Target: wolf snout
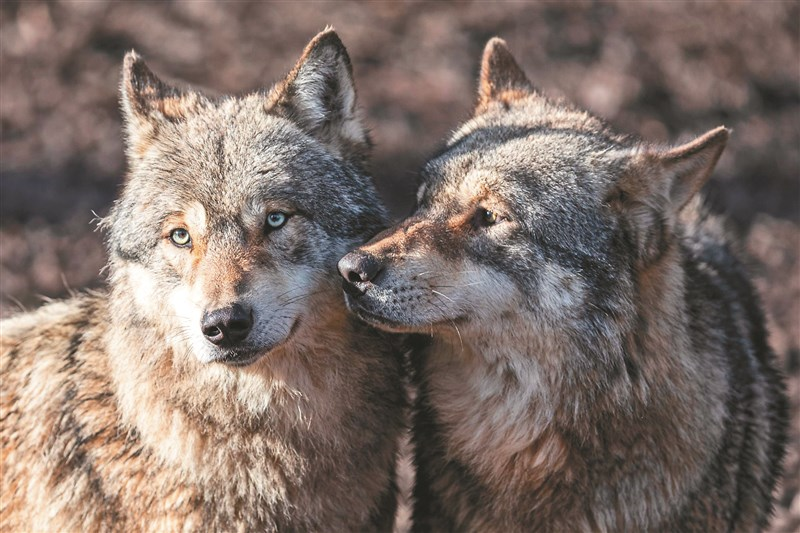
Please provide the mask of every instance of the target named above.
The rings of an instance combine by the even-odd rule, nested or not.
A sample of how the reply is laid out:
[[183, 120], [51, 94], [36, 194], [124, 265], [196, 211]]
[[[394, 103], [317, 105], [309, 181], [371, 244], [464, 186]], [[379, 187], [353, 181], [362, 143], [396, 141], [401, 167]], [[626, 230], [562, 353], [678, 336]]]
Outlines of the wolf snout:
[[363, 294], [366, 290], [365, 284], [374, 280], [380, 273], [383, 269], [384, 265], [374, 256], [364, 251], [356, 250], [345, 255], [338, 263], [338, 268], [341, 275], [344, 279], [343, 286], [345, 291], [355, 296]]
[[201, 325], [202, 331], [207, 340], [215, 345], [222, 347], [232, 347], [245, 339], [249, 334], [253, 325], [252, 310], [237, 303], [230, 306], [204, 312]]

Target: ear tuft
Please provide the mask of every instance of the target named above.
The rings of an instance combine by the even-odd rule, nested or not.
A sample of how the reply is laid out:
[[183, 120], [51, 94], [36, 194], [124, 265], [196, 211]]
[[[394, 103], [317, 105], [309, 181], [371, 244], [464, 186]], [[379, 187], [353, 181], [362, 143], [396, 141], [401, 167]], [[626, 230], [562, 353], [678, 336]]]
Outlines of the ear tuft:
[[476, 115], [485, 112], [491, 102], [502, 102], [507, 104], [511, 101], [531, 95], [535, 90], [522, 69], [520, 68], [503, 39], [495, 37], [487, 42], [482, 57], [479, 87], [478, 103], [475, 111]]
[[325, 144], [332, 151], [341, 156], [363, 161], [367, 154], [370, 145], [366, 129], [362, 123], [357, 103], [355, 86], [350, 59], [346, 49], [336, 32], [331, 28], [327, 28], [310, 41], [296, 65], [282, 83], [278, 84], [271, 93], [267, 106], [270, 111], [281, 114], [296, 123], [299, 127]]

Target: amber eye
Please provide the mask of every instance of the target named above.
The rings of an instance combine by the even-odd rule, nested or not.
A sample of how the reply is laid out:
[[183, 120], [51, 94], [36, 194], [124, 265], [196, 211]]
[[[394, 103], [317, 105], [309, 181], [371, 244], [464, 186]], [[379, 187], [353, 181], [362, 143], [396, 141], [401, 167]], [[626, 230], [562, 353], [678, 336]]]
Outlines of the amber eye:
[[172, 243], [179, 247], [189, 247], [191, 244], [191, 237], [187, 229], [181, 228], [176, 228], [170, 232], [170, 239]]
[[489, 226], [495, 224], [497, 220], [497, 215], [494, 211], [486, 209], [481, 209], [479, 212], [479, 219], [482, 225]]
[[267, 221], [267, 230], [275, 230], [280, 228], [285, 225], [286, 221], [288, 220], [288, 216], [285, 212], [276, 211], [274, 212], [270, 212], [267, 216], [266, 223]]

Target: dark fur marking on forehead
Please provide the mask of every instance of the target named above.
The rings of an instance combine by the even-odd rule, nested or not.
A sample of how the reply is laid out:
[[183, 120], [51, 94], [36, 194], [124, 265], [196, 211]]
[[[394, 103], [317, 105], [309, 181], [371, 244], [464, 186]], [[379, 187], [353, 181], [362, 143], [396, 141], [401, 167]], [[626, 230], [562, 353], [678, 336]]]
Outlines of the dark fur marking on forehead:
[[244, 244], [245, 240], [245, 235], [248, 229], [241, 217], [239, 212], [229, 213], [218, 212], [211, 211], [206, 221], [206, 236], [211, 237], [222, 242], [226, 241]]
[[584, 131], [567, 128], [558, 128], [542, 125], [526, 127], [520, 126], [503, 126], [495, 125], [481, 128], [458, 139], [452, 144], [444, 146], [431, 159], [423, 171], [427, 176], [432, 168], [438, 162], [449, 158], [454, 154], [459, 155], [469, 151], [484, 152], [489, 151], [514, 140], [537, 136], [561, 135], [584, 139], [591, 142], [593, 146], [602, 145], [610, 149], [624, 146], [624, 143], [617, 138], [603, 132], [596, 132]]

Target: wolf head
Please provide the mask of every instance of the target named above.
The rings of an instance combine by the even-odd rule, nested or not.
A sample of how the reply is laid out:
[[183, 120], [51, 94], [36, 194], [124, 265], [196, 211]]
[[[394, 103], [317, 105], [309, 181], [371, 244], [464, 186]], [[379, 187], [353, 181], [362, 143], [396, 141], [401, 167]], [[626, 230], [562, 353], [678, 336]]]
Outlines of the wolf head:
[[348, 54], [335, 32], [328, 30], [313, 38], [289, 76], [271, 89], [239, 97], [209, 98], [196, 91], [169, 86], [156, 77], [134, 51], [126, 54], [120, 95], [127, 133], [128, 176], [120, 199], [116, 202], [108, 219], [111, 281], [118, 307], [134, 325], [158, 330], [178, 348], [204, 362], [218, 361], [244, 366], [285, 341], [306, 322], [316, 294], [329, 289], [337, 260], [347, 249], [366, 240], [382, 226], [385, 214], [370, 180], [362, 170], [370, 144], [356, 107], [356, 96]]
[[[532, 332], [557, 334], [557, 338], [596, 338], [632, 316], [637, 284], [658, 268], [666, 254], [675, 246], [679, 212], [705, 181], [723, 150], [729, 132], [721, 127], [683, 146], [664, 150], [612, 132], [602, 121], [570, 105], [549, 100], [535, 90], [500, 38], [489, 41], [482, 60], [478, 101], [473, 117], [453, 134], [442, 153], [425, 164], [415, 214], [343, 258], [339, 263], [350, 309], [370, 323], [389, 330], [426, 331], [455, 326], [462, 332], [484, 327], [497, 331], [498, 321], [518, 325], [520, 319]], [[598, 335], [583, 335], [587, 327]]]

